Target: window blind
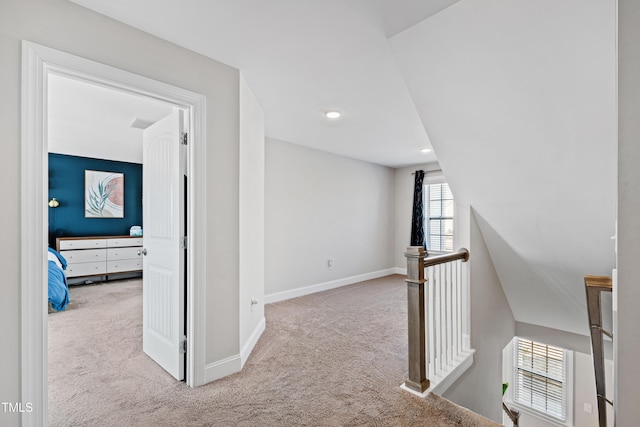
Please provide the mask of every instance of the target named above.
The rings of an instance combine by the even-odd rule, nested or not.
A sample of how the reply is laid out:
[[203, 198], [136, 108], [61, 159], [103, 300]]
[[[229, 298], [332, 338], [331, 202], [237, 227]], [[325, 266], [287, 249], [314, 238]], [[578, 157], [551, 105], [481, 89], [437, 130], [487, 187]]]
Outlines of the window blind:
[[447, 183], [440, 183], [427, 185], [425, 208], [426, 206], [426, 215], [427, 249], [438, 251], [453, 251], [454, 202], [452, 194]]
[[515, 381], [514, 398], [517, 403], [531, 408], [563, 421], [567, 418], [566, 362], [566, 353], [564, 349], [524, 339], [518, 337], [514, 353], [514, 377]]

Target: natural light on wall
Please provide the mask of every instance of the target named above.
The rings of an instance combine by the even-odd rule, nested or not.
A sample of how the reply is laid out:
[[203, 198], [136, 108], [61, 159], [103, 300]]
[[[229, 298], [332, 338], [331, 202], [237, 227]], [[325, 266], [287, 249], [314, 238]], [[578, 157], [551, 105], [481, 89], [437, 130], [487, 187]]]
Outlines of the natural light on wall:
[[504, 379], [510, 384], [506, 398], [509, 404], [522, 411], [554, 425], [572, 425], [572, 386], [573, 352], [565, 349], [517, 337], [512, 342], [511, 355], [502, 354], [511, 359], [506, 369], [508, 377]]
[[432, 251], [453, 252], [454, 217], [454, 202], [452, 194], [447, 183], [434, 183], [425, 185], [424, 197], [425, 217], [425, 225], [427, 248], [428, 251]]

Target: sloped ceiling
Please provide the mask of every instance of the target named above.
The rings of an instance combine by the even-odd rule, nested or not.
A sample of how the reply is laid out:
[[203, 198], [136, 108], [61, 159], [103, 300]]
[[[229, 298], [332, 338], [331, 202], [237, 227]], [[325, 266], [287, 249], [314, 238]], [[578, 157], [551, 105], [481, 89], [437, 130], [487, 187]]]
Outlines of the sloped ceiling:
[[610, 275], [614, 264], [614, 243], [611, 239], [615, 226], [617, 159], [615, 79], [615, 2], [598, 0], [464, 0], [390, 39], [390, 44], [413, 99], [457, 200], [474, 208], [504, 289], [516, 320], [583, 334], [588, 334], [583, 276], [587, 274]]
[[[144, 0], [72, 0], [81, 5], [240, 69], [265, 112], [266, 136], [393, 167], [431, 162], [436, 158], [419, 155], [417, 149], [431, 144], [459, 203], [473, 206], [516, 321], [587, 334], [583, 274], [610, 274], [614, 263], [613, 241], [616, 199], [615, 0], [335, 0], [313, 1], [285, 0], [220, 0], [180, 2]], [[328, 122], [321, 114], [332, 107], [345, 113], [340, 121]]]
[[[79, 4], [165, 39], [240, 69], [265, 112], [265, 133], [269, 137], [371, 162], [394, 167], [436, 161], [433, 153], [425, 155], [419, 149], [431, 146], [387, 43], [387, 36], [397, 33], [452, 4], [458, 0], [317, 0], [199, 0], [184, 2], [161, 0], [72, 0]], [[335, 108], [344, 114], [340, 120], [327, 120], [323, 112]]]

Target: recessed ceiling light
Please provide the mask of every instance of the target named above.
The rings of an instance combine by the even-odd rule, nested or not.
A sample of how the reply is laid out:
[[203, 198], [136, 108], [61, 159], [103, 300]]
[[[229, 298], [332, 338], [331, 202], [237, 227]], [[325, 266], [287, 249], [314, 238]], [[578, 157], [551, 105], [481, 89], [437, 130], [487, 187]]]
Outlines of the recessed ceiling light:
[[334, 110], [330, 110], [325, 112], [325, 116], [328, 118], [333, 119], [339, 118], [341, 115], [342, 114], [338, 111]]
[[432, 151], [430, 148], [422, 148], [420, 151], [423, 153], [428, 153]]

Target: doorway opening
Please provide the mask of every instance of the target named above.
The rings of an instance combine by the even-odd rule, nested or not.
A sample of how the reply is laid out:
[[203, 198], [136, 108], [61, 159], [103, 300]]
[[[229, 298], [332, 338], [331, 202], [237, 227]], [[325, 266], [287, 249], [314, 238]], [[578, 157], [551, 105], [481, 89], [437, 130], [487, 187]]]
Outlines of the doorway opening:
[[[204, 243], [193, 230], [204, 230], [204, 217], [197, 212], [203, 212], [199, 205], [205, 199], [193, 196], [203, 192], [205, 167], [204, 146], [205, 97], [201, 95], [131, 73], [29, 42], [23, 42], [22, 179], [22, 205], [23, 219], [21, 230], [23, 241], [21, 250], [22, 292], [21, 304], [22, 358], [22, 400], [33, 404], [34, 411], [22, 415], [22, 425], [47, 425], [47, 308], [47, 282], [46, 259], [48, 232], [46, 209], [48, 197], [47, 175], [48, 170], [47, 117], [47, 83], [49, 75], [57, 75], [136, 95], [167, 102], [188, 114], [189, 146], [185, 162], [191, 178], [186, 186], [187, 197], [184, 202], [188, 207], [185, 234], [194, 237], [181, 240], [181, 261], [185, 259], [186, 320], [182, 326], [186, 329], [189, 341], [176, 344], [186, 350], [186, 356], [182, 353], [175, 357], [186, 361], [186, 383], [191, 386], [201, 385], [204, 371], [204, 358], [202, 353], [204, 314], [202, 280], [196, 280], [204, 277], [204, 263], [195, 261], [196, 247], [201, 247]], [[183, 178], [176, 174], [177, 187], [183, 188]]]
[[[69, 305], [52, 298], [61, 282], [49, 283], [49, 300], [55, 304], [49, 315], [49, 382], [50, 404], [81, 384], [78, 380], [90, 378], [88, 391], [100, 384], [90, 366], [108, 366], [107, 359], [126, 357], [110, 362], [125, 367], [128, 361], [139, 360], [137, 371], [159, 372], [144, 364], [143, 351], [178, 380], [185, 380], [185, 355], [170, 347], [181, 344], [171, 336], [187, 337], [185, 320], [188, 309], [184, 303], [186, 279], [186, 252], [179, 242], [185, 235], [185, 204], [161, 203], [185, 198], [189, 189], [182, 186], [186, 171], [186, 146], [179, 142], [181, 133], [188, 134], [188, 113], [172, 104], [50, 73], [47, 82], [47, 138], [49, 153], [49, 197], [58, 201], [55, 208], [49, 207], [49, 252], [64, 263], [63, 271], [50, 264], [59, 277], [67, 276]], [[161, 227], [168, 226], [171, 231], [160, 236], [165, 254], [162, 264], [163, 279], [170, 273], [173, 277], [171, 295], [157, 297], [156, 289], [161, 285], [155, 270], [150, 275], [140, 276], [162, 250], [157, 241], [159, 223]], [[158, 165], [150, 145], [150, 132], [162, 133], [169, 146], [160, 146], [163, 162]], [[159, 332], [170, 345], [151, 346]], [[122, 281], [141, 277], [136, 286], [125, 292], [131, 284]], [[152, 231], [150, 238], [142, 237], [143, 223]], [[112, 319], [104, 314], [121, 307], [128, 308], [111, 314]], [[179, 320], [174, 322], [157, 323], [156, 318]], [[115, 293], [122, 293], [122, 299], [110, 298]], [[91, 291], [81, 286], [95, 286]], [[121, 321], [127, 316], [133, 316], [126, 322]]]

